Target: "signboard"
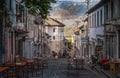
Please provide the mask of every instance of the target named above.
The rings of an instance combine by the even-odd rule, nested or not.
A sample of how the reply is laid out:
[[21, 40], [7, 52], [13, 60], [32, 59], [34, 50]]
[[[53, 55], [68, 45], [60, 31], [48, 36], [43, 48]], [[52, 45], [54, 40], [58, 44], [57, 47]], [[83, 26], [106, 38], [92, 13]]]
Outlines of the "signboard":
[[88, 38], [86, 37], [82, 38], [81, 37], [81, 42], [86, 43], [88, 42]]

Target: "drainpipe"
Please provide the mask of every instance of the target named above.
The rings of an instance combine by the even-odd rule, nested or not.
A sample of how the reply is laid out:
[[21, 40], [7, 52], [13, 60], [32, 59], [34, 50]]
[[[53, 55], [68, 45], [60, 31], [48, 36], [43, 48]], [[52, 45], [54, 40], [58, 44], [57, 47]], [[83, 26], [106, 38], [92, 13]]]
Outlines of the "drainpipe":
[[44, 22], [44, 19], [41, 24], [41, 56], [43, 57], [45, 55], [45, 51], [42, 50], [44, 50], [43, 41], [44, 37], [43, 39], [44, 35], [43, 31], [45, 31], [43, 29], [45, 20]]
[[[88, 29], [88, 22], [87, 20], [86, 31], [86, 35], [87, 39], [86, 50], [88, 57], [89, 58], [90, 58], [90, 54], [89, 47], [89, 42]], [[89, 4], [91, 0], [86, 0], [87, 7], [86, 5], [87, 11], [89, 8]], [[88, 16], [89, 16], [87, 13], [87, 18], [88, 20]]]
[[12, 2], [11, 1], [12, 5], [11, 3], [12, 8], [11, 9], [13, 14], [10, 16], [10, 20], [11, 20], [13, 24], [12, 28], [12, 32], [11, 30], [13, 37], [13, 61], [15, 57], [15, 52], [16, 46], [15, 48], [16, 44], [15, 46], [16, 42], [15, 44], [16, 41], [15, 34], [14, 26], [15, 28], [17, 24], [16, 23], [16, 4], [15, 0], [11, 0]]

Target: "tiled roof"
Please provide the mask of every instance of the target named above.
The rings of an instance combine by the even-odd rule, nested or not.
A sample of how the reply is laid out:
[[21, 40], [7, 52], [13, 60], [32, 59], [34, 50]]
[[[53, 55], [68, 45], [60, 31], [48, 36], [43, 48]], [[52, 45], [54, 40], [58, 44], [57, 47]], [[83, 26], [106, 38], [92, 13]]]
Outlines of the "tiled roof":
[[56, 20], [52, 18], [47, 18], [45, 21], [45, 26], [55, 26], [64, 27], [65, 25], [57, 20]]
[[82, 22], [79, 26], [75, 26], [72, 28], [73, 32], [74, 32], [78, 31], [84, 27], [84, 24]]
[[78, 26], [74, 26], [72, 29], [74, 33], [75, 32], [79, 30], [79, 27]]

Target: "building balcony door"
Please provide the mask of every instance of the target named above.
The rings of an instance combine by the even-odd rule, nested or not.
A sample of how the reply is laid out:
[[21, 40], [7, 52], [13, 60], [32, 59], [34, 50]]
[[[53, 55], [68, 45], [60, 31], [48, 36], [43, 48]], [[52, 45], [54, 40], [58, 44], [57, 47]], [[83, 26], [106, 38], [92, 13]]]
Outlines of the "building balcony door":
[[116, 50], [116, 39], [115, 35], [107, 35], [106, 38], [106, 44], [107, 56], [110, 60], [111, 59], [115, 58]]
[[17, 40], [16, 43], [16, 47], [17, 51], [16, 49], [16, 55], [22, 55], [22, 44], [23, 46], [22, 41], [21, 39], [19, 40]]
[[120, 30], [118, 30], [118, 57], [120, 60]]

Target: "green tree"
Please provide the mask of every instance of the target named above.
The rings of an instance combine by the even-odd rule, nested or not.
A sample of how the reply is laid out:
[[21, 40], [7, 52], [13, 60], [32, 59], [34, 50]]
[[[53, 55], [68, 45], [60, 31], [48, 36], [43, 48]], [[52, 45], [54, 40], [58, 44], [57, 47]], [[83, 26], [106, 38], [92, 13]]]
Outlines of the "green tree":
[[29, 7], [29, 12], [34, 15], [41, 15], [41, 17], [45, 19], [46, 18], [48, 13], [49, 13], [49, 9], [51, 9], [51, 3], [55, 3], [57, 1], [55, 0], [25, 0], [25, 4], [28, 9]]
[[72, 49], [73, 45], [72, 47], [72, 39], [68, 39], [67, 41], [68, 45], [68, 48], [71, 49]]
[[67, 40], [68, 42], [68, 44], [72, 44], [72, 39], [71, 38]]

